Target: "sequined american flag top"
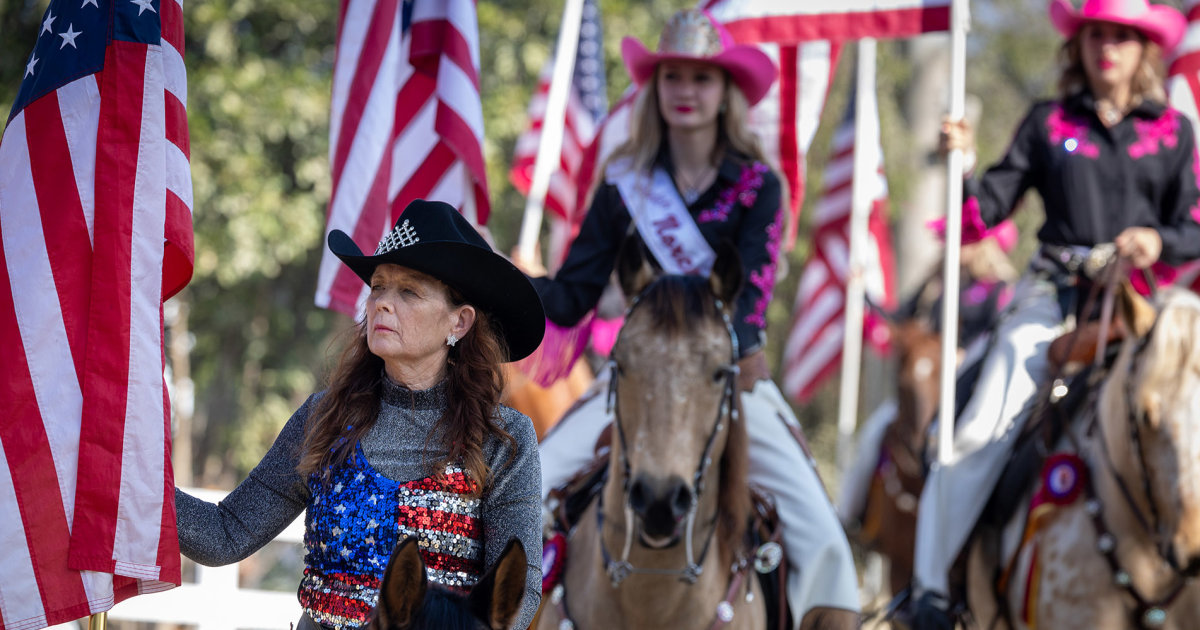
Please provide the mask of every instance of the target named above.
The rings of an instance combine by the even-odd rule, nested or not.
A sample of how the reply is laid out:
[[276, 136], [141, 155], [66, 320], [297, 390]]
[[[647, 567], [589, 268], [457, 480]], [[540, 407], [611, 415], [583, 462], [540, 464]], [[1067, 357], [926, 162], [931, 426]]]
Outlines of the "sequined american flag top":
[[417, 538], [430, 581], [464, 593], [477, 583], [483, 572], [483, 535], [480, 500], [470, 496], [476, 485], [460, 467], [448, 467], [441, 478], [430, 477], [403, 483], [393, 481], [371, 467], [359, 445], [351, 462], [333, 471], [326, 486], [314, 480], [311, 485], [314, 497], [306, 515], [305, 568], [298, 595], [305, 612], [319, 623], [338, 628], [354, 628], [363, 625], [376, 602], [383, 573], [393, 548], [407, 538]]

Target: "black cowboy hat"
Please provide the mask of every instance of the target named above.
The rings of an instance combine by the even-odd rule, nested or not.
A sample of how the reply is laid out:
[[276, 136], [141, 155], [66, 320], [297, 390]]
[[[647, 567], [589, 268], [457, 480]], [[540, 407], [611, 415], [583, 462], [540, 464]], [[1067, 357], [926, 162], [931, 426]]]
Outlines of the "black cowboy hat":
[[509, 362], [529, 356], [540, 345], [545, 329], [545, 313], [540, 299], [529, 279], [508, 260], [497, 254], [461, 214], [447, 203], [417, 199], [410, 203], [401, 214], [393, 230], [386, 234], [373, 255], [364, 255], [352, 238], [343, 231], [335, 229], [328, 234], [328, 248], [368, 285], [376, 267], [383, 263], [392, 263], [430, 275], [461, 293], [468, 303], [488, 313], [498, 326], [509, 350]]

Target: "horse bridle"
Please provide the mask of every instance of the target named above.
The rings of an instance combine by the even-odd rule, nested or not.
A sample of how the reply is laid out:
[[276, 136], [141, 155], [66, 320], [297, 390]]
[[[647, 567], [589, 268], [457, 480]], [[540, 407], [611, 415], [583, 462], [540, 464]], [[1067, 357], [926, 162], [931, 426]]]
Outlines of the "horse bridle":
[[[1089, 477], [1086, 482], [1085, 490], [1088, 496], [1084, 509], [1092, 520], [1098, 539], [1097, 546], [1112, 570], [1115, 583], [1129, 594], [1136, 603], [1133, 620], [1142, 628], [1160, 627], [1166, 620], [1166, 611], [1190, 580], [1200, 574], [1200, 562], [1182, 568], [1172, 553], [1157, 506], [1155, 494], [1149, 480], [1149, 473], [1140, 426], [1146, 418], [1146, 411], [1137, 407], [1132, 379], [1127, 379], [1124, 385], [1131, 446], [1141, 472], [1142, 488], [1148, 506], [1149, 516], [1144, 512], [1135, 499], [1126, 481], [1118, 472], [1109, 449], [1102, 422], [1095, 415], [1092, 426], [1097, 430], [1105, 467], [1115, 483], [1124, 502], [1144, 532], [1154, 541], [1157, 554], [1175, 574], [1176, 578], [1164, 597], [1150, 602], [1134, 588], [1130, 572], [1121, 567], [1116, 555], [1116, 540], [1109, 530], [1103, 516], [1103, 505], [1096, 493]], [[1140, 340], [1132, 353], [1135, 358], [1145, 349], [1157, 323], [1157, 318], [1149, 332]]]
[[[682, 569], [652, 569], [635, 567], [628, 561], [633, 539], [633, 510], [630, 497], [631, 475], [626, 436], [616, 402], [620, 369], [615, 356], [615, 347], [609, 362], [610, 377], [607, 405], [608, 412], [612, 414], [620, 445], [619, 454], [623, 474], [622, 491], [625, 520], [625, 539], [621, 559], [613, 560], [604, 543], [603, 535], [599, 536], [601, 550], [606, 569], [614, 587], [633, 574], [677, 575], [681, 581], [694, 585], [702, 573], [702, 565], [717, 528], [712, 526], [705, 538], [699, 557], [695, 556], [693, 543], [696, 513], [705, 484], [706, 474], [712, 463], [712, 451], [716, 438], [725, 428], [724, 420], [727, 415], [731, 423], [739, 421], [740, 412], [737, 398], [738, 358], [738, 345], [731, 319], [721, 299], [714, 297], [715, 308], [721, 315], [731, 343], [731, 357], [729, 363], [718, 368], [725, 378], [725, 386], [715, 419], [692, 480], [693, 499], [688, 511], [685, 539], [687, 563]], [[652, 284], [633, 298], [625, 313], [626, 322], [645, 293]], [[601, 494], [597, 515], [599, 532], [603, 533], [603, 494]]]

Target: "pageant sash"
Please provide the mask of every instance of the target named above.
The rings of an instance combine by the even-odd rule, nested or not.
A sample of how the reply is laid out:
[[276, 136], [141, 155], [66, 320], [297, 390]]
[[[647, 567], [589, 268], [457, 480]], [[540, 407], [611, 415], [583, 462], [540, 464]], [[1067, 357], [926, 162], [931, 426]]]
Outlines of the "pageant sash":
[[667, 172], [661, 168], [655, 168], [649, 177], [633, 168], [627, 158], [612, 163], [606, 171], [606, 179], [616, 186], [642, 238], [666, 273], [680, 275], [708, 275], [715, 259], [715, 252], [705, 239], [677, 191]]

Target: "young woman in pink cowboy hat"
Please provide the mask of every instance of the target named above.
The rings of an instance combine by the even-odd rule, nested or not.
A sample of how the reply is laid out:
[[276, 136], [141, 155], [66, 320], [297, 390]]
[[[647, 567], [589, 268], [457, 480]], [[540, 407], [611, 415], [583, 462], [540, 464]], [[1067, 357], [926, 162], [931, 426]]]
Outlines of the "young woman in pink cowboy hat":
[[[800, 427], [770, 378], [763, 350], [767, 307], [771, 299], [784, 219], [782, 186], [746, 125], [748, 109], [764, 97], [778, 74], [771, 60], [755, 47], [735, 45], [727, 31], [704, 11], [688, 10], [675, 14], [664, 27], [656, 53], [629, 37], [621, 49], [629, 74], [641, 88], [633, 110], [630, 139], [609, 159], [581, 229], [556, 277], [533, 279], [552, 325], [575, 326], [595, 306], [613, 271], [618, 251], [626, 235], [636, 233], [667, 273], [707, 274], [715, 246], [725, 239], [735, 243], [746, 275], [733, 324], [740, 350], [744, 409], [751, 442], [751, 481], [773, 493], [783, 518], [785, 545], [791, 563], [789, 598], [797, 624], [807, 610], [822, 609], [853, 627], [857, 617], [857, 584], [850, 549], [810, 458], [790, 431]], [[591, 460], [593, 443], [610, 420], [602, 396], [596, 396], [577, 413], [566, 418], [542, 441], [543, 492], [554, 488]]]
[[[1194, 131], [1186, 118], [1166, 105], [1162, 60], [1181, 39], [1186, 19], [1175, 9], [1141, 0], [1087, 0], [1078, 10], [1064, 0], [1053, 0], [1048, 11], [1052, 23], [1063, 35], [1058, 99], [1033, 104], [1005, 156], [979, 179], [965, 183], [964, 225], [977, 230], [997, 224], [1012, 213], [1026, 190], [1035, 187], [1044, 202], [1046, 218], [1037, 235], [1042, 246], [1016, 288], [1012, 304], [1003, 317], [979, 381], [959, 420], [954, 446], [955, 461], [932, 471], [920, 504], [916, 548], [915, 591], [921, 594], [917, 627], [951, 627], [944, 611], [949, 569], [961, 549], [1004, 467], [1014, 432], [1019, 431], [1039, 385], [1048, 376], [1047, 347], [1087, 299], [1080, 287], [1080, 263], [1093, 246], [1108, 243], [1136, 269], [1145, 269], [1160, 261], [1174, 265], [1200, 256], [1200, 228], [1194, 210], [1199, 200]], [[942, 147], [974, 152], [970, 128], [964, 121], [948, 121], [943, 127]]]

